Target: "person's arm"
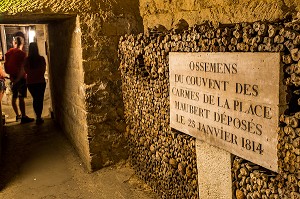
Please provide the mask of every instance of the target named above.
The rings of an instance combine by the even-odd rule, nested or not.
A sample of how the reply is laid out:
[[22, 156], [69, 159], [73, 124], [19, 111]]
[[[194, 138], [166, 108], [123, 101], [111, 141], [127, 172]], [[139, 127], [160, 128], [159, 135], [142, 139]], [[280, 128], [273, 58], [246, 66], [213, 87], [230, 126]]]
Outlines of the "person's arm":
[[0, 67], [0, 77], [1, 79], [8, 78], [9, 78], [9, 76], [4, 70], [2, 64]]
[[4, 56], [4, 65], [3, 63], [4, 69], [6, 74], [8, 75], [6, 72], [8, 63], [9, 61], [10, 55], [11, 53], [11, 49], [9, 49], [9, 50]]

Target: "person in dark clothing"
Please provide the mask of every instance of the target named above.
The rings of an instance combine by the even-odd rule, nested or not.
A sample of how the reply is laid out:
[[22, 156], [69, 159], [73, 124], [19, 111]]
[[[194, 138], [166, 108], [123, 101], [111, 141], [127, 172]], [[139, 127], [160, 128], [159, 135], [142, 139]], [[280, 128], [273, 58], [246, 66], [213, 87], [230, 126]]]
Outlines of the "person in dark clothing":
[[43, 107], [44, 96], [46, 85], [45, 77], [44, 76], [46, 68], [46, 64], [45, 59], [44, 57], [39, 55], [38, 47], [36, 42], [32, 42], [29, 46], [29, 51], [28, 56], [25, 60], [24, 68], [27, 75], [27, 83], [28, 89], [31, 94], [33, 98], [33, 108], [35, 112], [36, 116], [36, 124], [42, 124], [44, 121], [41, 116], [42, 115]]
[[[29, 118], [26, 114], [25, 109], [25, 102], [24, 98], [27, 97], [26, 74], [23, 67], [24, 62], [26, 55], [26, 53], [21, 49], [23, 49], [24, 39], [21, 37], [14, 37], [13, 44], [14, 47], [8, 50], [8, 51], [5, 55], [5, 61], [4, 66], [6, 73], [10, 75], [11, 86], [12, 94], [13, 92], [12, 99], [12, 106], [14, 111], [16, 115], [16, 121], [21, 120], [21, 123], [25, 123], [32, 122], [35, 120], [33, 118]], [[17, 102], [16, 103], [18, 97], [19, 99], [19, 107], [18, 109]], [[21, 115], [19, 114], [19, 110], [20, 108]]]

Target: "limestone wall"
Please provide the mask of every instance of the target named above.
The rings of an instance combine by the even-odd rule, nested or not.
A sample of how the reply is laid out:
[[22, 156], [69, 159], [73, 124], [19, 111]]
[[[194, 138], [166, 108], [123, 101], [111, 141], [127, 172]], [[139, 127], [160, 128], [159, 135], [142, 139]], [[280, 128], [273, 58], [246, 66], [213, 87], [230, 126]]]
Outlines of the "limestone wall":
[[85, 93], [83, 72], [82, 65], [82, 61], [81, 44], [80, 39], [81, 35], [80, 31], [73, 31], [79, 28], [78, 18], [76, 19], [71, 19], [61, 22], [51, 23], [49, 24], [50, 58], [50, 74], [52, 93], [51, 93], [53, 101], [53, 110], [55, 114], [55, 118], [63, 128], [77, 149], [80, 155], [84, 160], [84, 162], [90, 162], [89, 151], [89, 145], [87, 137], [87, 130], [85, 104]]
[[84, 78], [86, 92], [85, 100], [87, 115], [88, 133], [88, 137], [90, 144], [90, 150], [92, 162], [92, 168], [97, 168], [109, 165], [121, 159], [127, 158], [126, 140], [124, 138], [125, 125], [124, 121], [123, 100], [122, 100], [120, 71], [118, 71], [119, 63], [117, 56], [117, 48], [120, 35], [132, 32], [137, 32], [142, 31], [141, 21], [138, 15], [137, 1], [118, 1], [91, 1], [92, 11], [90, 14], [85, 14], [81, 16], [82, 47], [82, 51]]
[[50, 81], [52, 81], [52, 94], [53, 106], [57, 120], [71, 139], [89, 170], [100, 168], [114, 163], [127, 157], [125, 148], [126, 143], [123, 136], [125, 128], [123, 114], [123, 106], [121, 90], [121, 79], [118, 70], [117, 47], [120, 34], [139, 32], [143, 29], [139, 15], [138, 0], [101, 1], [103, 0], [89, 1], [74, 0], [68, 1], [46, 0], [39, 1], [25, 0], [23, 1], [1, 1], [0, 6], [0, 23], [42, 23], [49, 24], [50, 60]]
[[273, 21], [282, 18], [287, 14], [299, 11], [300, 7], [299, 0], [237, 0], [216, 0], [212, 1], [208, 0], [174, 0], [170, 1], [152, 0], [140, 0], [140, 12], [143, 19], [145, 32], [149, 27], [153, 27], [160, 24], [169, 29], [173, 28], [180, 19], [184, 19], [191, 26], [195, 24], [200, 24], [206, 21], [210, 21], [214, 23], [227, 23], [250, 22], [265, 20]]

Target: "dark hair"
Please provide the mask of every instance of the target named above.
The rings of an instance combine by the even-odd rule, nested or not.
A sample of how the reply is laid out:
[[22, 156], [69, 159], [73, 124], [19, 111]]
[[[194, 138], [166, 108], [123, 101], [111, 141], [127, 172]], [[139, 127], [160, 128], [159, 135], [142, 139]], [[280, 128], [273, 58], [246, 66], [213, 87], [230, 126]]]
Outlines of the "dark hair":
[[19, 31], [15, 33], [14, 36], [15, 37], [19, 36], [23, 38], [25, 41], [25, 36], [23, 32]]
[[28, 57], [39, 57], [40, 56], [39, 53], [38, 47], [36, 42], [31, 42], [29, 45]]
[[28, 58], [29, 66], [35, 68], [33, 67], [37, 67], [38, 64], [36, 64], [40, 61], [41, 57], [39, 54], [39, 52], [38, 47], [36, 42], [33, 42], [29, 44]]
[[13, 37], [15, 38], [13, 39], [15, 44], [16, 44], [18, 48], [23, 44], [24, 44], [24, 39], [22, 37], [18, 36], [17, 37]]

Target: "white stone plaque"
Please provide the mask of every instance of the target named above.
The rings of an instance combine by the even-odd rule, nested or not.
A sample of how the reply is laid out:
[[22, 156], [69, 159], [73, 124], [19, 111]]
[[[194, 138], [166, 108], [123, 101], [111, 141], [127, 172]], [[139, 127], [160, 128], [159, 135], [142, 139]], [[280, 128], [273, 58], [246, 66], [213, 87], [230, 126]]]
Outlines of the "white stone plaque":
[[204, 52], [196, 53], [179, 53], [173, 52], [169, 54], [170, 80], [170, 119], [171, 127], [179, 131], [183, 132], [227, 151], [276, 172], [278, 171], [277, 159], [277, 130], [279, 122], [279, 116], [286, 107], [284, 89], [282, 82], [283, 74], [280, 62], [280, 53], [246, 53], [242, 52], [232, 53], [208, 53]]

